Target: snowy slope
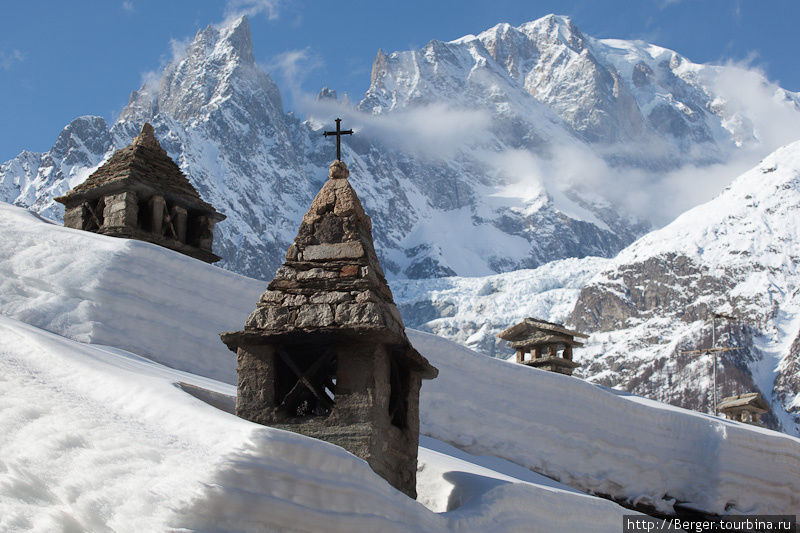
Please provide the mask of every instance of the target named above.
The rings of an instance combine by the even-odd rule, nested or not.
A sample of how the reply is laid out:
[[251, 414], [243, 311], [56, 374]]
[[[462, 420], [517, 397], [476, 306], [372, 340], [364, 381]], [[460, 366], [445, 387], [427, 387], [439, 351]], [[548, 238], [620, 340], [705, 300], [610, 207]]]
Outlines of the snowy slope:
[[203, 264], [173, 251], [132, 240], [113, 239], [48, 223], [25, 210], [0, 203], [0, 307], [2, 314], [79, 341], [116, 346], [173, 366], [231, 383], [235, 376], [235, 359], [227, 348], [219, 342], [218, 333], [240, 327], [267, 284]]
[[[419, 50], [377, 54], [368, 91], [356, 108], [329, 98], [320, 100], [305, 123], [283, 110], [279, 88], [257, 64], [246, 18], [200, 31], [186, 49], [166, 66], [160, 77], [139, 87], [110, 129], [99, 117], [79, 117], [66, 127], [46, 154], [23, 153], [0, 166], [0, 200], [31, 208], [58, 221], [63, 211], [51, 199], [82, 180], [115, 149], [127, 145], [145, 120], [153, 123], [162, 145], [188, 175], [202, 196], [229, 217], [219, 226], [215, 246], [225, 268], [253, 277], [268, 279], [279, 265], [302, 213], [326, 177], [333, 144], [320, 133], [339, 114], [358, 133], [344, 141], [344, 154], [362, 199], [374, 220], [376, 244], [386, 271], [393, 277], [416, 278], [490, 275], [570, 257], [612, 256], [650, 228], [648, 217], [683, 207], [681, 202], [650, 203], [653, 192], [675, 194], [676, 172], [713, 169], [743, 158], [751, 163], [779, 145], [787, 131], [800, 136], [799, 97], [741, 69], [694, 64], [675, 52], [640, 42], [597, 40], [585, 35], [566, 17], [550, 16], [513, 28], [506, 24], [448, 43], [433, 41]], [[708, 178], [703, 194], [717, 191], [720, 183]], [[747, 86], [746, 99], [737, 96]]]
[[[229, 365], [233, 354], [218, 355], [212, 342], [194, 351], [170, 348], [169, 360], [163, 352], [152, 355], [191, 373], [172, 370], [115, 348], [80, 344], [8, 318], [2, 318], [3, 383], [13, 394], [1, 396], [6, 403], [2, 458], [9, 480], [0, 485], [15, 494], [31, 494], [25, 501], [13, 500], [11, 516], [31, 520], [38, 505], [54, 506], [65, 514], [53, 511], [47, 520], [124, 521], [125, 515], [115, 514], [114, 495], [152, 484], [149, 462], [175, 466], [175, 477], [131, 500], [122, 514], [151, 506], [179, 482], [185, 484], [168, 500], [175, 515], [159, 511], [153, 519], [186, 524], [214, 524], [221, 528], [245, 527], [248, 520], [296, 519], [290, 509], [304, 509], [307, 522], [297, 522], [297, 527], [313, 528], [316, 520], [326, 520], [345, 531], [356, 523], [403, 523], [397, 529], [485, 530], [491, 524], [504, 531], [529, 522], [546, 532], [555, 514], [571, 516], [576, 531], [597, 519], [599, 529], [617, 530], [622, 509], [608, 502], [590, 498], [516, 470], [516, 466], [543, 473], [581, 491], [590, 491], [669, 510], [676, 499], [709, 512], [799, 512], [800, 439], [718, 419], [601, 388], [583, 381], [488, 358], [436, 336], [409, 330], [410, 341], [441, 370], [439, 378], [424, 384], [421, 401], [422, 433], [482, 458], [464, 456], [440, 443], [424, 440], [421, 501], [438, 511], [452, 511], [437, 517], [399, 495], [361, 463], [336, 447], [243, 422], [188, 398], [172, 383], [181, 381], [224, 394], [232, 394], [231, 386], [202, 377], [210, 360]], [[136, 255], [117, 254], [118, 239], [88, 234], [96, 261], [124, 273], [138, 293], [116, 299], [85, 299], [103, 316], [125, 315], [132, 300], [152, 314], [149, 324], [120, 329], [105, 343], [134, 346], [146, 335], [159, 336], [172, 309], [158, 305], [165, 290], [180, 301], [200, 285], [215, 295], [216, 279], [223, 289], [262, 292], [260, 284], [202, 263], [186, 269], [183, 256], [169, 252], [149, 257], [152, 270], [181, 272], [181, 285], [151, 285], [151, 271], [136, 264], [154, 246], [142, 242]], [[82, 235], [27, 216], [20, 208], [6, 207], [0, 214], [7, 231], [0, 232], [3, 249], [19, 234], [30, 232], [31, 261], [43, 253], [55, 270], [65, 270], [76, 257], [64, 242]], [[7, 302], [19, 302], [42, 326], [66, 328], [81, 315], [71, 315], [62, 297], [31, 299], [28, 287], [39, 288], [42, 273], [34, 267], [22, 283], [19, 272], [2, 271]], [[213, 336], [220, 322], [242, 319], [254, 304], [241, 299], [239, 312], [217, 304], [222, 298], [208, 300], [207, 315], [177, 315]], [[91, 472], [94, 460], [119, 473], [119, 484], [106, 495], [74, 488], [77, 472]], [[78, 424], [60, 423], [66, 434], [49, 432], [53, 408], [85, 421]], [[80, 271], [64, 275], [57, 296], [84, 284]], [[128, 454], [116, 451], [115, 429], [127, 437]], [[66, 454], [70, 457], [54, 470], [47, 457]], [[40, 447], [23, 446], [31, 434], [43, 436]], [[100, 486], [100, 477], [85, 480], [86, 487]], [[19, 247], [13, 257], [26, 257], [26, 248]], [[178, 465], [183, 453], [189, 454], [185, 467]], [[37, 243], [49, 243], [49, 250], [36, 249]]]
[[95, 531], [162, 531], [175, 529], [241, 531], [506, 531], [522, 528], [533, 531], [550, 531], [557, 523], [572, 532], [592, 526], [597, 531], [616, 531], [625, 510], [609, 501], [587, 496], [504, 461], [474, 458], [433, 439], [424, 439], [421, 451], [421, 499], [438, 511], [451, 510], [439, 516], [390, 487], [363, 461], [328, 443], [247, 422], [195, 399], [174, 385], [179, 381], [223, 393], [234, 393], [233, 386], [170, 369], [122, 350], [78, 343], [0, 316], [1, 425], [0, 528], [4, 531], [90, 530]]
[[759, 390], [772, 406], [774, 417], [767, 422], [793, 435], [800, 430], [797, 364], [796, 340], [800, 335], [800, 232], [798, 209], [800, 205], [800, 141], [781, 148], [736, 180], [714, 200], [688, 211], [666, 227], [641, 238], [614, 258], [582, 291], [570, 320], [581, 329], [592, 331], [591, 348], [582, 352], [583, 374], [600, 383], [623, 387], [639, 394], [706, 411], [711, 410], [710, 356], [699, 358], [680, 354], [680, 350], [710, 347], [712, 334], [707, 315], [714, 311], [740, 317], [741, 321], [720, 325], [716, 336], [721, 343], [739, 345], [742, 350], [721, 355], [719, 396]]

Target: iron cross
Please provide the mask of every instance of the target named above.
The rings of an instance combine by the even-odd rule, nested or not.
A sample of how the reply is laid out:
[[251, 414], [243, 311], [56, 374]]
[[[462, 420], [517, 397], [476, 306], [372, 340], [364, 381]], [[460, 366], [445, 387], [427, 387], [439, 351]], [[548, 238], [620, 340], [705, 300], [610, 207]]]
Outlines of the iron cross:
[[336, 125], [336, 131], [324, 131], [324, 137], [335, 135], [336, 136], [337, 150], [337, 160], [341, 161], [341, 135], [353, 135], [353, 129], [347, 130], [341, 130], [340, 126], [342, 118], [335, 119]]

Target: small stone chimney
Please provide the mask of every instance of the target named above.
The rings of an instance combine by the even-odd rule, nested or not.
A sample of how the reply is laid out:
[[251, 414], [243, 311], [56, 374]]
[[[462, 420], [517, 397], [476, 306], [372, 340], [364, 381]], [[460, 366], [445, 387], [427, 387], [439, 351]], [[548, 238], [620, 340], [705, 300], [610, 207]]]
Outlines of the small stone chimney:
[[65, 205], [64, 226], [117, 237], [141, 240], [160, 245], [210, 263], [220, 260], [212, 251], [214, 224], [226, 218], [202, 199], [178, 166], [161, 147], [150, 124], [145, 123], [140, 133], [129, 146], [117, 151], [85, 181], [55, 200]]
[[329, 178], [303, 218], [296, 239], [287, 251], [286, 260], [240, 331], [220, 334], [223, 341], [238, 357], [237, 415], [252, 421], [329, 441], [366, 460], [377, 473], [410, 497], [416, 497], [416, 473], [419, 432], [419, 396], [422, 379], [434, 379], [439, 372], [411, 346], [374, 249], [370, 219], [347, 178], [350, 172], [342, 161], [335, 161], [330, 167]]

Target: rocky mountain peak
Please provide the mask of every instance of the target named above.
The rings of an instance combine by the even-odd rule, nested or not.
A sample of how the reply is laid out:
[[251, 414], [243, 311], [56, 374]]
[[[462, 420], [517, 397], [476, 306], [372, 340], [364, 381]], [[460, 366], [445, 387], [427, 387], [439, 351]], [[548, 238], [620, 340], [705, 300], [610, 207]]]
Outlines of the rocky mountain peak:
[[541, 42], [545, 41], [551, 44], [563, 44], [576, 51], [580, 51], [585, 47], [586, 41], [580, 29], [567, 16], [551, 14], [536, 20], [520, 25], [519, 30], [535, 41]]
[[321, 89], [316, 98], [317, 102], [329, 100], [334, 101], [338, 100], [338, 96], [336, 90], [330, 88], [326, 86]]
[[241, 63], [252, 65], [255, 63], [253, 49], [252, 37], [248, 18], [243, 15], [232, 23], [220, 29], [217, 47], [224, 45], [229, 51], [231, 55], [237, 57]]
[[102, 117], [94, 116], [82, 116], [71, 121], [59, 134], [51, 150], [51, 155], [67, 164], [73, 164], [86, 162], [85, 152], [96, 154], [103, 154], [109, 148], [108, 127], [106, 122]]
[[387, 71], [387, 58], [385, 53], [380, 49], [379, 49], [374, 60], [371, 71], [371, 86], [377, 83], [379, 79], [385, 75]]

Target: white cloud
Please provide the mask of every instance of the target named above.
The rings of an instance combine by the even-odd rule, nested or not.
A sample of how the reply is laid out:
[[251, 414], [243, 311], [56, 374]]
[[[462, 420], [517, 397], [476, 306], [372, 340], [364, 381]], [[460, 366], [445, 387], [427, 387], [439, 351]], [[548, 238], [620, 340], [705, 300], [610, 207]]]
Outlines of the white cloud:
[[127, 12], [130, 13], [134, 12], [134, 8], [133, 1], [131, 0], [123, 0], [122, 3], [122, 9]]
[[177, 62], [185, 58], [187, 49], [189, 45], [193, 42], [194, 38], [192, 37], [187, 37], [183, 39], [178, 39], [174, 38], [170, 39], [169, 43], [171, 56], [170, 61]]
[[[493, 120], [488, 110], [458, 108], [439, 102], [379, 115], [359, 112], [345, 103], [327, 100], [316, 102], [308, 95], [304, 96], [304, 109], [315, 126], [332, 124], [332, 119], [341, 115], [346, 121], [345, 127], [417, 157], [449, 161], [464, 153], [476, 158], [501, 187], [500, 196], [512, 203], [511, 196], [522, 202], [521, 206], [531, 207], [543, 201], [542, 191], [546, 190], [557, 204], [569, 207], [579, 218], [592, 219], [568, 200], [572, 191], [592, 203], [616, 206], [617, 210], [651, 222], [657, 226], [667, 223], [683, 212], [718, 195], [733, 179], [758, 163], [764, 156], [785, 144], [800, 139], [800, 100], [766, 79], [758, 69], [745, 65], [728, 64], [726, 69], [713, 69], [714, 79], [705, 80], [720, 97], [717, 111], [727, 118], [724, 123], [734, 137], [740, 139], [741, 148], [710, 154], [711, 145], [696, 145], [690, 151], [678, 154], [674, 145], [654, 136], [636, 143], [616, 144], [607, 148], [581, 143], [553, 143], [537, 152], [515, 149], [498, 152], [483, 140]], [[653, 168], [613, 166], [607, 162], [607, 156], [622, 156], [651, 162]], [[668, 164], [677, 155], [687, 164], [677, 168]], [[292, 54], [283, 59], [299, 59], [303, 54]], [[721, 162], [708, 164], [712, 157], [721, 158]], [[286, 61], [295, 68], [299, 61]]]
[[270, 20], [274, 20], [278, 18], [279, 14], [279, 9], [283, 0], [227, 0], [224, 12], [225, 21], [223, 25], [234, 19], [244, 15], [251, 17], [258, 15], [263, 14]]
[[486, 133], [486, 129], [491, 125], [491, 115], [485, 110], [455, 108], [443, 103], [435, 103], [398, 111], [384, 116], [367, 114], [360, 114], [354, 118], [360, 123], [365, 135], [378, 138], [388, 145], [411, 151], [428, 158], [450, 158], [455, 156], [460, 149], [466, 149], [477, 143]]
[[282, 93], [288, 92], [294, 104], [302, 108], [313, 98], [302, 90], [302, 85], [309, 73], [323, 66], [322, 59], [308, 47], [304, 49], [289, 50], [275, 56], [261, 67], [280, 83]]
[[[777, 84], [769, 81], [761, 69], [751, 65], [752, 57], [742, 62], [730, 62], [711, 83], [714, 91], [719, 97], [719, 104], [731, 118], [727, 125], [736, 137], [740, 137], [743, 144], [754, 143], [774, 149], [800, 138], [800, 116], [797, 102]], [[751, 131], [755, 136], [755, 140], [747, 135]]]
[[458, 108], [442, 102], [423, 105], [379, 115], [361, 112], [350, 106], [346, 100], [337, 101], [323, 100], [319, 102], [313, 101], [309, 95], [304, 95], [303, 105], [311, 122], [317, 125], [327, 125], [339, 116], [344, 117], [348, 123], [344, 127], [353, 129], [366, 138], [374, 139], [388, 146], [428, 159], [446, 160], [457, 156], [460, 150], [474, 150], [474, 146], [486, 137], [486, 131], [491, 124], [491, 115], [487, 110]]
[[16, 63], [24, 61], [24, 55], [18, 49], [14, 49], [8, 52], [4, 51], [0, 51], [0, 69], [4, 70], [8, 70]]

